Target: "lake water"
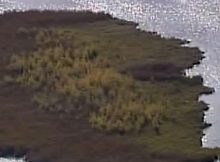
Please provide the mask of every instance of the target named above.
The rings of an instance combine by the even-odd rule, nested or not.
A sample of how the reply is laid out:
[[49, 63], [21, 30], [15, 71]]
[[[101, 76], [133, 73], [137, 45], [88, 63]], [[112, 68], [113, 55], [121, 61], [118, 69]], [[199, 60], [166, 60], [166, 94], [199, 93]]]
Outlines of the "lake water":
[[200, 100], [203, 100], [210, 105], [210, 109], [206, 114], [205, 118], [206, 122], [214, 124], [213, 126], [204, 131], [205, 135], [203, 139], [203, 147], [220, 147], [220, 71], [220, 0], [0, 0], [0, 13], [9, 10], [18, 10], [41, 9], [39, 10], [48, 9], [54, 9], [83, 10], [103, 11], [111, 14], [116, 17], [134, 21], [140, 24], [140, 28], [150, 31], [156, 31], [167, 37], [173, 36], [190, 40], [193, 42], [189, 46], [198, 46], [201, 50], [205, 51], [205, 58], [200, 65], [196, 66], [188, 72], [191, 75], [201, 75], [204, 79], [204, 84], [215, 88], [216, 92], [215, 94], [207, 96], [201, 96]]

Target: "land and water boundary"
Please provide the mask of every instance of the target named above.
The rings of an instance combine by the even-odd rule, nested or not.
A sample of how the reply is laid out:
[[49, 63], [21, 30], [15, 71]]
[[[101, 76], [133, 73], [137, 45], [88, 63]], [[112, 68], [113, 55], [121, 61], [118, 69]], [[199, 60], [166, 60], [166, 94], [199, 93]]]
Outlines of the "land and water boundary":
[[28, 11], [26, 12], [14, 12], [6, 13], [0, 16], [0, 71], [1, 75], [0, 108], [0, 152], [2, 156], [24, 156], [31, 162], [121, 162], [125, 161], [136, 162], [212, 162], [220, 151], [216, 149], [209, 149], [201, 148], [201, 138], [203, 134], [203, 130], [208, 124], [204, 123], [204, 111], [208, 109], [206, 104], [198, 101], [200, 95], [206, 93], [213, 93], [212, 89], [203, 86], [203, 82], [201, 77], [188, 78], [184, 77], [184, 70], [198, 64], [203, 57], [203, 53], [197, 48], [182, 47], [187, 41], [172, 38], [166, 39], [155, 33], [141, 31], [136, 29], [137, 24], [113, 18], [103, 13], [52, 11]]

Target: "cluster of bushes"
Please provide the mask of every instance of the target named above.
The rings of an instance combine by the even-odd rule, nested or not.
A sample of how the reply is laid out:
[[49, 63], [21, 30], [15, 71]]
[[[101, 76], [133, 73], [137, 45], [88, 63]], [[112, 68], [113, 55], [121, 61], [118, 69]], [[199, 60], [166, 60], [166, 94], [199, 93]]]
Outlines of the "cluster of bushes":
[[52, 111], [69, 112], [73, 112], [77, 110], [88, 115], [89, 121], [94, 127], [102, 130], [123, 132], [134, 131], [139, 131], [147, 124], [151, 124], [156, 128], [158, 128], [164, 117], [164, 111], [167, 105], [161, 101], [160, 102], [152, 99], [152, 95], [143, 90], [142, 82], [136, 81], [130, 76], [121, 74], [115, 68], [111, 67], [110, 60], [108, 60], [101, 55], [88, 43], [74, 39], [74, 35], [69, 35], [69, 40], [62, 32], [58, 32], [51, 30], [38, 32], [36, 37], [37, 49], [33, 52], [18, 55], [14, 55], [11, 59], [10, 69], [17, 72], [12, 81], [18, 83], [21, 85], [31, 87], [38, 92], [34, 95], [33, 100], [41, 108]]

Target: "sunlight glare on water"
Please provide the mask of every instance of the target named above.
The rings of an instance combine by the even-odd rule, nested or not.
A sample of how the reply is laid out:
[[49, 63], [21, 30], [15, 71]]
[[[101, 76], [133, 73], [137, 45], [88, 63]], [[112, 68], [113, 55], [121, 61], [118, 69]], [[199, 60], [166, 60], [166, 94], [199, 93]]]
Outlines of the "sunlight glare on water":
[[203, 96], [200, 98], [210, 105], [211, 109], [206, 114], [205, 120], [210, 123], [213, 123], [213, 126], [205, 131], [205, 135], [203, 139], [203, 147], [220, 147], [220, 122], [219, 118], [220, 114], [220, 53], [220, 0], [0, 0], [0, 13], [10, 10], [18, 10], [41, 9], [39, 10], [48, 9], [56, 10], [60, 9], [77, 10], [84, 10], [103, 11], [111, 14], [116, 17], [137, 22], [140, 28], [150, 31], [156, 31], [160, 33], [164, 36], [173, 36], [184, 39], [188, 39], [192, 41], [191, 46], [197, 46], [202, 50], [206, 52], [205, 55], [206, 57], [201, 64], [188, 71], [188, 75], [202, 75], [205, 85], [213, 87], [216, 89], [216, 93], [208, 96]]
[[24, 162], [26, 161], [22, 158], [17, 158], [19, 159], [15, 158], [0, 158], [0, 162]]

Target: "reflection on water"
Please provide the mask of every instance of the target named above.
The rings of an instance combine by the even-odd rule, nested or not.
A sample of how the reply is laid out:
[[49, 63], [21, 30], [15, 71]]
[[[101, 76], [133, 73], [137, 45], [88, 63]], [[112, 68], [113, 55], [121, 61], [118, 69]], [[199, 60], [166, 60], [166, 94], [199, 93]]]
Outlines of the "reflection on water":
[[[220, 126], [220, 119], [218, 115], [220, 114], [220, 102], [219, 98], [220, 94], [220, 91], [217, 91], [217, 92], [210, 96], [211, 95], [205, 95], [201, 97], [201, 101], [202, 100], [208, 101], [213, 104], [210, 105], [210, 109], [209, 111], [205, 117], [205, 121], [211, 121], [213, 125], [212, 126], [212, 127], [205, 130], [204, 133], [207, 135], [203, 138], [203, 142], [209, 144], [209, 146], [219, 146]], [[212, 140], [209, 140], [210, 139]]]
[[0, 162], [25, 162], [25, 160], [21, 158], [17, 159], [19, 158], [0, 158]]
[[141, 28], [147, 30], [160, 32], [163, 36], [172, 36], [192, 40], [191, 46], [199, 46], [204, 51], [207, 58], [203, 60], [201, 65], [197, 66], [188, 73], [194, 75], [199, 74], [203, 76], [206, 85], [210, 86], [215, 88], [217, 92], [213, 95], [200, 97], [201, 99], [210, 104], [211, 109], [206, 114], [206, 121], [214, 124], [212, 127], [205, 131], [206, 135], [203, 140], [204, 147], [213, 147], [220, 146], [220, 124], [219, 120], [220, 112], [220, 103], [218, 99], [220, 98], [220, 56], [219, 52], [220, 48], [220, 0], [0, 0], [0, 12], [11, 9], [23, 10], [32, 9], [59, 9], [82, 10], [104, 11], [117, 17], [138, 22]]

